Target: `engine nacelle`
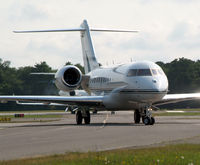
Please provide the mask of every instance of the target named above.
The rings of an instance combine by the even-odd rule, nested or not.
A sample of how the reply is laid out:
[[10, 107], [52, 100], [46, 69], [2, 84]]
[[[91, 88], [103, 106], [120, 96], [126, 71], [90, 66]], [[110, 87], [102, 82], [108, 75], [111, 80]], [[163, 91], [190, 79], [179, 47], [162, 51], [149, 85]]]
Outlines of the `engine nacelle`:
[[66, 66], [65, 66], [58, 70], [56, 74], [55, 75], [55, 79], [56, 79], [55, 83], [58, 89], [64, 91], [72, 91], [78, 88], [81, 84], [82, 78], [82, 74], [80, 70], [76, 66], [68, 65]]

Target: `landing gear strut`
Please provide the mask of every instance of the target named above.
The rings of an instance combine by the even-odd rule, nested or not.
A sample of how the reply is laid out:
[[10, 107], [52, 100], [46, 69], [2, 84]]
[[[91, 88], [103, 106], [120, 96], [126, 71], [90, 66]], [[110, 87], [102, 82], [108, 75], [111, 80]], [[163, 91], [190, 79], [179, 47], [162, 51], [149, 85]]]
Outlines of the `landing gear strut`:
[[86, 124], [90, 124], [90, 112], [88, 111], [77, 111], [76, 116], [76, 121], [77, 125], [81, 125], [84, 118], [85, 125]]

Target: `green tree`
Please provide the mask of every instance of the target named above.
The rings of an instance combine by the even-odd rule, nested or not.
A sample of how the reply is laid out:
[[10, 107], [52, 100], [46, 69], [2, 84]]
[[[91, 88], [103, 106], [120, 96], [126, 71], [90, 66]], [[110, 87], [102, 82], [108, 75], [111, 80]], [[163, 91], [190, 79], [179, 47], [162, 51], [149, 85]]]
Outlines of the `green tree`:
[[171, 93], [179, 93], [192, 92], [196, 91], [197, 87], [199, 86], [200, 72], [200, 63], [198, 60], [197, 62], [184, 58], [178, 58], [180, 59], [176, 59], [169, 63], [157, 62], [157, 64], [161, 66], [165, 72], [168, 78], [169, 82], [169, 89]]
[[10, 66], [10, 62], [8, 61], [3, 61], [1, 58], [0, 61], [0, 94], [15, 94], [20, 92], [22, 88], [21, 89], [22, 81], [19, 79], [18, 79], [16, 75], [17, 75], [17, 70], [15, 68], [11, 68]]
[[85, 71], [83, 66], [79, 63], [75, 64], [75, 66], [79, 68], [82, 73], [85, 74]]
[[35, 72], [52, 72], [52, 68], [48, 65], [47, 64], [46, 62], [42, 62], [38, 64], [35, 64], [34, 69]]
[[68, 63], [67, 61], [65, 65], [73, 65], [79, 68], [82, 73], [85, 74], [85, 71], [83, 66], [79, 63], [75, 64], [75, 65], [68, 61]]

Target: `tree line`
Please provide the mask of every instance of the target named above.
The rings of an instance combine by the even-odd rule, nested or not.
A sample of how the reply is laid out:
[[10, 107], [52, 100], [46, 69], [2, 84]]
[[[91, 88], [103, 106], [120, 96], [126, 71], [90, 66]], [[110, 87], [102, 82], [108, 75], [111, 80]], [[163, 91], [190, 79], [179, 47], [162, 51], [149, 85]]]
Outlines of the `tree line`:
[[[48, 73], [54, 73], [57, 71], [53, 69], [45, 62], [43, 62], [33, 65], [35, 66], [28, 66], [16, 68], [10, 66], [10, 61], [3, 61], [0, 57], [0, 95], [58, 95], [58, 91], [59, 92], [54, 83], [54, 76], [52, 75], [35, 75], [31, 73], [39, 73], [43, 72]], [[48, 109], [57, 109], [60, 107], [48, 106], [30, 106], [18, 105], [17, 106], [15, 102], [9, 102], [5, 104], [0, 104], [0, 110], [24, 110], [31, 109], [31, 110], [40, 108], [45, 110]], [[74, 64], [81, 70], [84, 74], [84, 68], [80, 65], [82, 64]], [[66, 65], [74, 65], [70, 62], [66, 62]]]
[[[54, 84], [54, 76], [36, 75], [30, 73], [44, 72], [51, 73], [56, 71], [51, 68], [46, 62], [42, 62], [34, 65], [35, 66], [28, 66], [16, 68], [10, 66], [10, 61], [3, 61], [0, 57], [0, 95], [58, 95], [58, 91]], [[173, 62], [165, 63], [160, 61], [155, 63], [161, 66], [168, 78], [169, 82], [169, 93], [185, 93], [200, 92], [200, 60], [195, 61], [188, 59], [184, 58], [180, 58], [172, 61]], [[183, 106], [186, 107], [200, 107], [200, 101], [192, 101], [181, 104], [183, 103], [177, 105], [181, 107]], [[5, 109], [9, 109], [11, 110], [16, 109], [15, 103], [10, 103], [6, 104], [0, 104], [0, 110]], [[81, 70], [84, 74], [84, 67], [80, 64], [74, 64]], [[30, 107], [22, 106], [18, 109], [23, 109], [24, 107], [28, 109], [38, 109], [34, 106]], [[66, 62], [66, 65], [74, 65], [70, 62]], [[49, 106], [44, 106], [43, 109], [49, 109]], [[173, 107], [173, 105], [169, 105], [168, 107]]]

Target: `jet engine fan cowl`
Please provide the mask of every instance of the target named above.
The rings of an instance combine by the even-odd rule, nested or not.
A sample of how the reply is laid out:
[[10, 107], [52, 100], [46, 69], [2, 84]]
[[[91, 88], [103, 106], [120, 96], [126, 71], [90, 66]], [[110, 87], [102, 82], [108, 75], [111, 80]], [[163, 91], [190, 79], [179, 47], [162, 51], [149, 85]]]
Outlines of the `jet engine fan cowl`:
[[56, 85], [58, 89], [65, 91], [72, 91], [78, 88], [81, 84], [82, 78], [82, 74], [80, 70], [76, 66], [68, 65], [66, 66], [65, 66], [58, 70], [55, 76], [56, 81], [55, 82]]

